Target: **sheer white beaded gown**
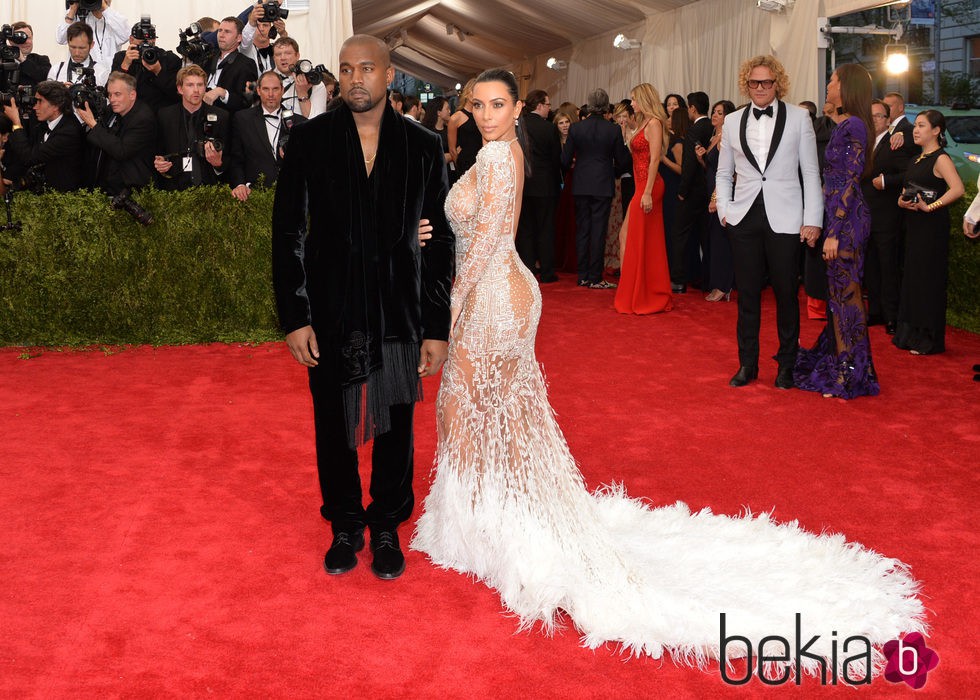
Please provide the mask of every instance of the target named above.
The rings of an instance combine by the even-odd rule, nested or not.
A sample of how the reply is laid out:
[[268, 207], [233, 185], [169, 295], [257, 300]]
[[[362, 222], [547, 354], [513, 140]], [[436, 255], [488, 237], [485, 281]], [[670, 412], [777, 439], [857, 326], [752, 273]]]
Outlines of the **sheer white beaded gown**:
[[[517, 142], [491, 141], [480, 152], [476, 163], [450, 191], [445, 207], [457, 238], [457, 277], [452, 291], [453, 329], [437, 401], [438, 443], [433, 483], [411, 544], [438, 565], [477, 577], [498, 591], [505, 607], [527, 628], [540, 623], [548, 632], [570, 619], [590, 649], [611, 642], [631, 654], [659, 657], [668, 651], [676, 663], [702, 666], [720, 654], [720, 613], [726, 613], [726, 633], [749, 639], [757, 658], [761, 639], [774, 634], [789, 640], [786, 660], [766, 663], [766, 673], [796, 664], [794, 640], [802, 633], [802, 645], [819, 636], [800, 656], [800, 669], [814, 674], [823, 668], [820, 656], [841, 662], [864, 648], [855, 640], [846, 655], [840, 647], [851, 635], [868, 639], [865, 660], [875, 672], [884, 664], [880, 646], [906, 632], [925, 630], [918, 586], [905, 565], [835, 535], [807, 533], [794, 522], [777, 525], [765, 515], [733, 517], [691, 511], [682, 503], [654, 509], [615, 486], [589, 493], [548, 403], [545, 382], [533, 351], [541, 304], [537, 283], [517, 255], [514, 242], [521, 182]], [[745, 646], [734, 642], [725, 647], [726, 660], [745, 654]], [[777, 642], [765, 650], [779, 656], [784, 646]], [[853, 659], [848, 673], [868, 667]]]

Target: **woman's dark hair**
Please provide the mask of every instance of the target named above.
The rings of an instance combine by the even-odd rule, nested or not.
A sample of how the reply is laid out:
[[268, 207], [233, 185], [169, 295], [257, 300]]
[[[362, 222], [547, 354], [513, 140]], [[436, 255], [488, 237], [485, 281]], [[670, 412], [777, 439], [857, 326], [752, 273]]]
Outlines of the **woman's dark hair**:
[[713, 104], [710, 111], [709, 116], [714, 113], [715, 109], [720, 105], [723, 107], [723, 111], [725, 116], [726, 116], [736, 111], [736, 107], [731, 101], [727, 100], [720, 100]]
[[691, 123], [689, 115], [686, 108], [682, 109], [678, 107], [669, 117], [671, 131], [676, 138], [683, 140], [686, 136]]
[[[506, 87], [508, 93], [516, 104], [520, 101], [517, 82], [513, 74], [509, 71], [502, 69], [496, 68], [487, 70], [480, 74], [474, 82], [474, 86], [481, 83], [494, 82], [502, 82]], [[522, 112], [517, 120], [516, 129], [517, 138], [524, 154], [524, 163], [525, 177], [532, 175], [529, 158], [530, 146]]]
[[919, 116], [923, 116], [928, 122], [932, 128], [940, 127], [940, 131], [938, 138], [938, 144], [943, 149], [947, 144], [947, 140], [945, 136], [946, 128], [946, 121], [944, 115], [935, 109], [930, 109], [921, 112]]
[[632, 117], [634, 116], [634, 110], [632, 106], [632, 99], [627, 98], [620, 101], [617, 105], [621, 105], [624, 110]]
[[422, 125], [431, 130], [435, 131], [439, 112], [447, 101], [442, 95], [431, 99], [425, 104], [425, 113], [422, 121]]
[[675, 98], [679, 105], [678, 109], [683, 109], [686, 113], [687, 109], [687, 105], [685, 99], [680, 94], [670, 93], [664, 98], [663, 105], [665, 112], [668, 112], [667, 106], [668, 102], [671, 97]]
[[840, 85], [841, 106], [844, 112], [860, 119], [865, 124], [866, 132], [864, 177], [870, 176], [873, 166], [873, 154], [876, 136], [871, 115], [871, 109], [873, 88], [870, 73], [863, 67], [857, 64], [844, 64], [837, 67], [835, 71]]

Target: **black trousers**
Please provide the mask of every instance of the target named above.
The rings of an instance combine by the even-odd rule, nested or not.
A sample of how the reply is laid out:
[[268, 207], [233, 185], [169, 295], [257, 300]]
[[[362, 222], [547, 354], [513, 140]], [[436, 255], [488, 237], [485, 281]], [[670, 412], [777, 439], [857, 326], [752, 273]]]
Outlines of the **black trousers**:
[[557, 197], [546, 197], [524, 196], [515, 242], [520, 258], [531, 271], [535, 273], [538, 262], [542, 281], [555, 278], [555, 214], [558, 201]]
[[690, 279], [703, 279], [701, 268], [702, 259], [700, 252], [703, 242], [706, 248], [708, 215], [708, 196], [701, 192], [692, 192], [683, 200], [677, 202], [672, 237], [672, 250], [669, 258], [671, 282], [676, 285], [686, 284]]
[[901, 224], [894, 229], [888, 230], [871, 230], [867, 250], [864, 279], [868, 294], [869, 318], [886, 323], [897, 323], [898, 310], [902, 279], [901, 274], [901, 257], [904, 244]]
[[330, 522], [334, 533], [352, 531], [367, 526], [376, 529], [392, 529], [409, 518], [414, 506], [413, 481], [413, 420], [414, 404], [395, 405], [390, 408], [391, 430], [373, 438], [372, 467], [369, 491], [372, 501], [365, 510], [362, 503], [362, 489], [358, 469], [357, 450], [348, 447], [342, 392], [339, 388], [321, 386], [311, 369], [310, 385], [314, 411], [318, 473], [322, 499], [321, 515]]
[[780, 366], [794, 366], [799, 345], [800, 311], [798, 296], [801, 244], [798, 232], [776, 233], [770, 228], [761, 193], [745, 216], [738, 224], [730, 225], [734, 270], [738, 293], [738, 310], [737, 333], [740, 365], [757, 368], [759, 356], [759, 339], [761, 319], [761, 296], [767, 271], [776, 300], [779, 349], [775, 358]]
[[601, 282], [604, 266], [604, 253], [609, 217], [611, 209], [612, 197], [602, 197], [587, 195], [575, 195], [576, 237], [578, 280], [593, 283]]

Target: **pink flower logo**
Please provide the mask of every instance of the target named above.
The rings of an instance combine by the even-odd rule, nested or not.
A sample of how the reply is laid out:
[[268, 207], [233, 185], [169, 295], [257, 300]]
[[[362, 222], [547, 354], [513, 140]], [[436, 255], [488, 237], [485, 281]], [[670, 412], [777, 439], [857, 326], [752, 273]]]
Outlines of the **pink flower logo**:
[[889, 641], [884, 645], [883, 650], [887, 660], [884, 674], [885, 679], [893, 683], [904, 682], [914, 689], [920, 689], [925, 685], [928, 672], [934, 669], [939, 663], [939, 654], [927, 647], [923, 636], [916, 631], [898, 640]]

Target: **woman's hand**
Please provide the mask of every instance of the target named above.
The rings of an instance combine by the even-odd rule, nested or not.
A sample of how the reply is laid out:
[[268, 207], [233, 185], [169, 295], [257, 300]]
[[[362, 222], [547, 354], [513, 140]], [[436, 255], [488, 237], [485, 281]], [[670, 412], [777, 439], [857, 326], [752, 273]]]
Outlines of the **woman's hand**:
[[652, 211], [653, 205], [652, 195], [648, 193], [643, 193], [640, 200], [641, 208], [644, 213], [649, 213]]
[[838, 256], [838, 242], [836, 238], [828, 238], [825, 239], [823, 246], [823, 259], [826, 261], [835, 260]]

